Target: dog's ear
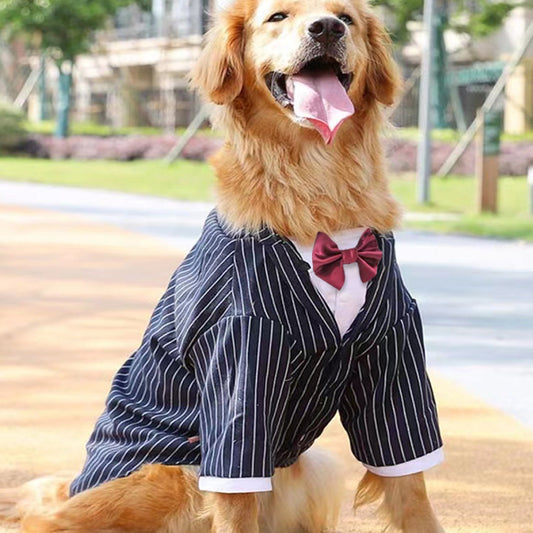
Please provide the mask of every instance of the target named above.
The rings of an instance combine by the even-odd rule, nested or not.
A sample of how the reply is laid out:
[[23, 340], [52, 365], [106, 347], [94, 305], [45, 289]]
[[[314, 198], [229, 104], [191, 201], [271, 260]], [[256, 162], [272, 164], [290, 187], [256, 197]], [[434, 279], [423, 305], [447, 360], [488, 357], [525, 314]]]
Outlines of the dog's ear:
[[369, 59], [367, 71], [366, 90], [367, 94], [370, 94], [383, 104], [389, 106], [393, 104], [396, 96], [402, 84], [398, 68], [392, 57], [391, 50], [391, 41], [389, 36], [381, 21], [373, 14], [367, 15], [367, 43], [369, 55]]
[[215, 104], [227, 104], [234, 100], [242, 90], [244, 73], [243, 50], [244, 16], [238, 12], [232, 13], [225, 11], [218, 14], [212, 29], [206, 34], [205, 43], [199, 58], [191, 73], [191, 82], [193, 87], [199, 90], [204, 97]]

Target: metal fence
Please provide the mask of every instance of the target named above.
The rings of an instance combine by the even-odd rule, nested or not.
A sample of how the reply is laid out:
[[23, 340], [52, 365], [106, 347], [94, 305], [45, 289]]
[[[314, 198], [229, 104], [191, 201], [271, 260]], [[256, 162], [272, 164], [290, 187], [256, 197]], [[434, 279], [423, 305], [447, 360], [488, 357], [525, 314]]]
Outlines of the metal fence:
[[[502, 71], [504, 64], [499, 62], [450, 66], [447, 71], [447, 79], [448, 101], [445, 112], [446, 120], [450, 128], [462, 129], [475, 119], [477, 111], [483, 104]], [[392, 115], [391, 120], [396, 127], [418, 127], [419, 78], [416, 74], [416, 68], [408, 66], [404, 68], [404, 78], [408, 80], [415, 76], [402, 98], [401, 104], [397, 107]]]
[[205, 32], [208, 21], [208, 0], [154, 0], [152, 12], [142, 11], [138, 6], [134, 5], [120, 9], [115, 17], [112, 28], [100, 33], [99, 37], [110, 41], [155, 38], [161, 37], [168, 38], [180, 38], [195, 35], [200, 35]]

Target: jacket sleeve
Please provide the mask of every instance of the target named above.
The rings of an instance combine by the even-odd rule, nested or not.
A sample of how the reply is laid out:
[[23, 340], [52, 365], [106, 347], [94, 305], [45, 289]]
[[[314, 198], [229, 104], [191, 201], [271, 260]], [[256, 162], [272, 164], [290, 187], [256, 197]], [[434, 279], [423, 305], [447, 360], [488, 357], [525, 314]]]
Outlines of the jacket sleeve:
[[224, 319], [200, 338], [195, 345], [191, 354], [195, 374], [201, 397], [200, 426], [201, 456], [200, 489], [221, 492], [254, 492], [271, 490], [270, 478], [274, 471], [274, 455], [277, 444], [277, 427], [284, 416], [288, 391], [290, 351], [284, 330], [280, 324], [261, 317], [237, 316]]
[[372, 348], [356, 359], [355, 369], [340, 406], [341, 420], [349, 436], [352, 452], [370, 470], [379, 475], [388, 476], [405, 475], [425, 470], [439, 463], [443, 459], [442, 445], [435, 402], [431, 385], [426, 370], [422, 325], [416, 301], [411, 299], [405, 313]]

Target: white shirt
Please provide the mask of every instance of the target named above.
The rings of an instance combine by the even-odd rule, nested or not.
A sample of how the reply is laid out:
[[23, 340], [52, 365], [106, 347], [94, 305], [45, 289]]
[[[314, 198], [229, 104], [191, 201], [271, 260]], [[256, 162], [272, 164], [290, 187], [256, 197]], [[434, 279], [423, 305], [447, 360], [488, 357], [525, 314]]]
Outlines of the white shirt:
[[[345, 334], [361, 309], [365, 301], [368, 282], [363, 284], [360, 277], [358, 263], [344, 264], [345, 280], [343, 287], [339, 290], [320, 278], [311, 269], [310, 274], [311, 281], [316, 289], [326, 302], [334, 315], [338, 325], [341, 335]], [[342, 231], [329, 236], [335, 242], [340, 250], [354, 248], [367, 228], [359, 228]], [[298, 242], [293, 241], [302, 258], [312, 266], [312, 256], [313, 246], [302, 246]]]

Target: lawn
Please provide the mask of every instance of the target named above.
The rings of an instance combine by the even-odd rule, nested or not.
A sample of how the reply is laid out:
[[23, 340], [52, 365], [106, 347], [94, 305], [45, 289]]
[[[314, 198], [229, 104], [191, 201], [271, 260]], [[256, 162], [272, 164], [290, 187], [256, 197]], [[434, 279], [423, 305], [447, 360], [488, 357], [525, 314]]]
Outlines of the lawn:
[[499, 181], [499, 199], [498, 214], [477, 214], [476, 209], [476, 181], [472, 178], [453, 176], [442, 178], [433, 177], [431, 181], [430, 197], [432, 202], [422, 207], [416, 203], [416, 183], [413, 175], [392, 178], [391, 184], [394, 194], [404, 205], [408, 213], [418, 212], [427, 213], [445, 213], [451, 215], [443, 220], [429, 219], [421, 221], [407, 220], [405, 226], [414, 228], [449, 233], [460, 233], [505, 238], [512, 238], [533, 241], [533, 216], [528, 213], [528, 186], [526, 178], [514, 177], [501, 177]]
[[[433, 140], [453, 144], [457, 144], [463, 135], [463, 133], [457, 130], [451, 129], [434, 129], [431, 136]], [[394, 138], [398, 138], [416, 141], [420, 140], [419, 128], [391, 128], [387, 133], [387, 135]], [[520, 134], [512, 134], [502, 133], [502, 141], [509, 142], [533, 142], [533, 130]]]
[[131, 162], [107, 161], [52, 160], [21, 158], [0, 158], [0, 179], [23, 182], [30, 182], [107, 189], [140, 194], [147, 194], [185, 200], [202, 201], [210, 201], [214, 199], [213, 191], [214, 175], [209, 166], [203, 163], [181, 160], [170, 166], [161, 161], [140, 160]]
[[[70, 133], [73, 135], [84, 135], [104, 137], [112, 136], [116, 135], [120, 136], [125, 135], [135, 135], [152, 136], [161, 135], [165, 133], [161, 128], [145, 126], [143, 127], [125, 127], [113, 128], [111, 125], [99, 124], [92, 122], [72, 122], [70, 125]], [[53, 135], [57, 125], [52, 121], [48, 120], [46, 121], [36, 122], [26, 121], [24, 126], [29, 133], [47, 135]], [[220, 136], [221, 134], [213, 130], [209, 127], [204, 127], [198, 132], [202, 135], [213, 136]], [[175, 130], [176, 135], [182, 135], [187, 128], [181, 127]]]
[[[69, 160], [61, 161], [18, 158], [0, 158], [0, 179], [108, 189], [141, 194], [148, 194], [178, 199], [201, 201], [214, 201], [214, 178], [212, 170], [204, 163], [179, 160], [170, 167], [160, 161], [140, 161], [128, 162], [106, 161], [79, 161]], [[434, 231], [461, 233], [506, 238], [516, 238], [533, 241], [533, 216], [528, 214], [528, 186], [525, 178], [504, 177], [500, 179], [499, 215], [480, 215], [475, 213], [475, 184], [474, 179], [454, 176], [432, 179], [431, 193], [432, 203], [420, 207], [416, 202], [416, 184], [413, 175], [394, 176], [391, 181], [393, 192], [404, 205], [409, 213], [419, 212], [427, 215], [424, 220], [413, 220], [409, 217], [405, 225], [414, 228]], [[451, 215], [444, 220], [433, 219], [430, 214], [445, 213]]]

